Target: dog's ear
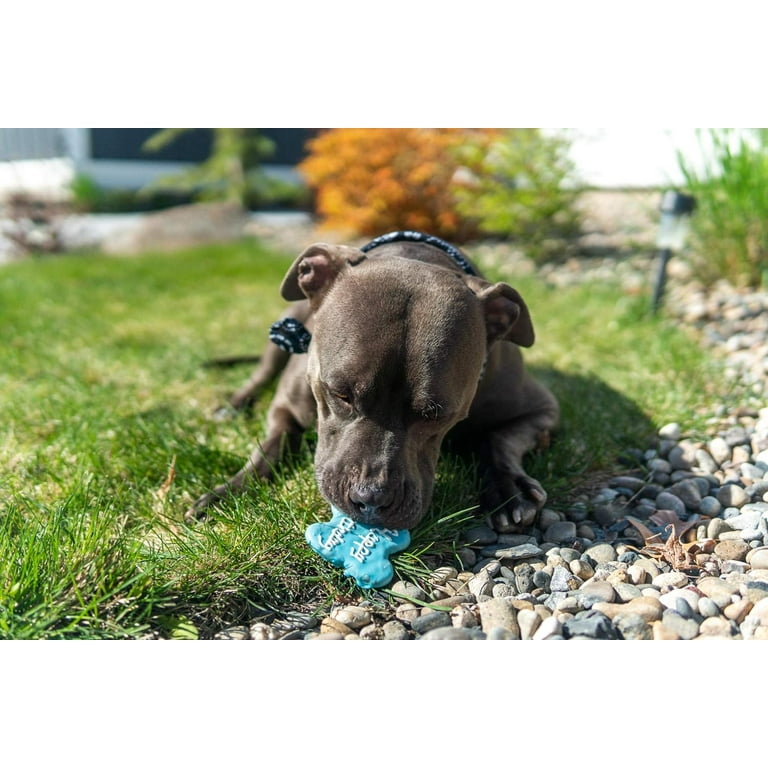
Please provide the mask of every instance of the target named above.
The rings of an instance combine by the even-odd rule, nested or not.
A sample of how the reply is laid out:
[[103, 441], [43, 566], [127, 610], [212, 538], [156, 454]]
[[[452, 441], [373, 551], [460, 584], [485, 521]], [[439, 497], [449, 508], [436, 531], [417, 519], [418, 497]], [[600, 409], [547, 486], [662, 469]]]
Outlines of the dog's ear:
[[289, 301], [295, 301], [308, 298], [314, 306], [319, 304], [327, 291], [341, 272], [350, 266], [354, 266], [364, 259], [365, 255], [358, 249], [348, 246], [317, 243], [308, 247], [294, 262], [284, 277], [280, 291], [283, 298]]
[[519, 293], [509, 285], [501, 282], [492, 284], [478, 278], [471, 277], [467, 281], [483, 305], [487, 332], [487, 339], [489, 343], [499, 339], [505, 339], [524, 347], [529, 347], [533, 345], [535, 337], [529, 310]]

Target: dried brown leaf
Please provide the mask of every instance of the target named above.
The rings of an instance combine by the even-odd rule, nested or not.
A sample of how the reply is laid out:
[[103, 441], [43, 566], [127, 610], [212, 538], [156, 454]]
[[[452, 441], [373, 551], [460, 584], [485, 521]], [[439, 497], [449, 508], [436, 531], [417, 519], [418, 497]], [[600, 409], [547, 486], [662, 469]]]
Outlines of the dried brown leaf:
[[671, 526], [673, 535], [678, 539], [687, 531], [696, 525], [698, 521], [682, 521], [674, 511], [668, 510], [658, 510], [651, 515], [649, 519], [657, 525], [666, 525], [667, 529]]
[[671, 524], [666, 527], [669, 532], [667, 540], [661, 545], [646, 546], [643, 551], [648, 554], [666, 562], [676, 570], [702, 570], [700, 566], [696, 563], [695, 559], [690, 551], [690, 547], [686, 547], [675, 534], [674, 526]]
[[155, 501], [153, 505], [156, 513], [161, 513], [167, 496], [171, 489], [176, 476], [175, 464], [177, 456], [173, 455], [166, 478], [158, 489], [152, 491]]
[[662, 539], [661, 535], [653, 532], [646, 526], [636, 519], [628, 516], [626, 520], [634, 526], [640, 533], [644, 541], [643, 549], [635, 550], [644, 555], [667, 563], [676, 570], [702, 570], [693, 556], [699, 549], [696, 541], [686, 544], [682, 542], [676, 532], [676, 523], [680, 525], [683, 533], [696, 523], [683, 523], [673, 512], [661, 511], [653, 514], [650, 519], [659, 524], [665, 521], [669, 521], [665, 529], [668, 535], [666, 540]]
[[176, 454], [172, 458], [166, 478], [162, 484], [155, 493], [160, 498], [165, 498], [171, 488], [176, 476], [175, 464], [176, 462]]
[[650, 529], [637, 519], [627, 515], [624, 519], [636, 528], [642, 537], [645, 545], [654, 544], [661, 544], [661, 538], [658, 533], [653, 533]]

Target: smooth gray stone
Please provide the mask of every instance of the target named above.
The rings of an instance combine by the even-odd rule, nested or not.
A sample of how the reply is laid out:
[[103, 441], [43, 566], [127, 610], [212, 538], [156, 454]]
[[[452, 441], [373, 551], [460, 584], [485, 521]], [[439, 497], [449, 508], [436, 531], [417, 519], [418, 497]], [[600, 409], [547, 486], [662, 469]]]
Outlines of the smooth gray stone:
[[421, 636], [419, 640], [481, 640], [486, 639], [486, 634], [475, 628], [454, 627], [440, 627], [432, 629]]
[[699, 599], [697, 608], [700, 615], [705, 618], [715, 617], [720, 616], [720, 610], [715, 602], [710, 598], [705, 596]]
[[450, 612], [446, 611], [434, 611], [429, 613], [423, 614], [416, 617], [411, 621], [411, 629], [418, 634], [424, 634], [434, 629], [441, 627], [450, 627], [452, 624]]
[[640, 616], [636, 614], [623, 614], [616, 617], [613, 622], [616, 629], [621, 638], [625, 640], [653, 640], [653, 632], [651, 626]]
[[608, 617], [599, 611], [591, 610], [578, 614], [571, 619], [566, 620], [562, 628], [563, 634], [566, 639], [577, 637], [584, 637], [592, 639], [618, 639], [617, 631]]
[[699, 624], [693, 619], [685, 618], [675, 611], [668, 609], [662, 614], [662, 624], [671, 631], [678, 635], [682, 640], [690, 640], [697, 636], [699, 632]]
[[687, 515], [687, 508], [685, 502], [677, 496], [668, 491], [662, 491], [657, 497], [655, 501], [657, 509], [673, 511], [677, 516], [682, 518]]
[[410, 638], [410, 634], [404, 625], [400, 621], [393, 619], [382, 625], [385, 640], [406, 640]]
[[612, 545], [607, 543], [599, 543], [588, 548], [585, 553], [587, 555], [594, 561], [599, 564], [602, 564], [614, 561], [617, 559], [616, 551]]
[[698, 509], [702, 498], [701, 490], [698, 482], [694, 479], [687, 479], [676, 483], [668, 489], [668, 492], [678, 497], [684, 504], [686, 509], [694, 511]]

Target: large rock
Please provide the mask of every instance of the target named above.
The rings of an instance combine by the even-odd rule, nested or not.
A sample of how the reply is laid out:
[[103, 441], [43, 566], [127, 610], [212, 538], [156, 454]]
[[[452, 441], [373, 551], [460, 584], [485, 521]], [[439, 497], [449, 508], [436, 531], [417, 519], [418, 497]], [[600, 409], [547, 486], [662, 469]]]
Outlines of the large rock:
[[118, 230], [106, 236], [101, 246], [103, 252], [113, 255], [129, 255], [150, 251], [169, 252], [183, 248], [215, 243], [221, 243], [240, 239], [249, 220], [248, 213], [237, 204], [216, 202], [185, 205], [147, 214], [139, 219], [134, 226]]

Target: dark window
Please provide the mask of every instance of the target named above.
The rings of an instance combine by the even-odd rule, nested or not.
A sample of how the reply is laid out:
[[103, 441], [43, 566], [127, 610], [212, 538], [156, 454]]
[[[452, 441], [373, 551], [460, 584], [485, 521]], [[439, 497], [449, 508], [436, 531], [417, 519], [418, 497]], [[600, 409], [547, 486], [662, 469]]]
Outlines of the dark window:
[[270, 157], [263, 159], [264, 163], [293, 166], [301, 162], [307, 154], [306, 142], [317, 133], [317, 129], [295, 128], [265, 128], [260, 130], [262, 134], [275, 142], [275, 151]]
[[[91, 142], [91, 155], [92, 159], [113, 160], [167, 161], [197, 163], [206, 160], [210, 153], [212, 144], [212, 130], [203, 128], [192, 129], [180, 135], [171, 143], [158, 152], [149, 152], [142, 149], [144, 143], [158, 128], [91, 128], [90, 132]], [[301, 161], [306, 153], [305, 146], [306, 140], [316, 133], [316, 129], [292, 128], [258, 129], [275, 142], [275, 153], [262, 161], [271, 164], [294, 165]]]
[[153, 128], [91, 128], [90, 132], [91, 138], [91, 155], [92, 159], [193, 162], [200, 162], [206, 159], [210, 153], [211, 145], [211, 135], [209, 129], [194, 129], [186, 132], [160, 151], [149, 152], [142, 149], [143, 143], [159, 129]]

